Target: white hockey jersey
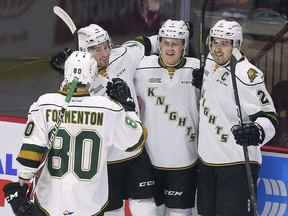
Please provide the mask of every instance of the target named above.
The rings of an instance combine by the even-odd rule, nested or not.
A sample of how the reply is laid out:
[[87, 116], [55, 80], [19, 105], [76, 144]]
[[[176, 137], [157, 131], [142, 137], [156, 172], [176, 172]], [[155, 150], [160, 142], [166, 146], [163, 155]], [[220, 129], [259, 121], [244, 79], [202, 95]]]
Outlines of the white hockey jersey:
[[[53, 146], [49, 154], [36, 188], [36, 200], [44, 211], [48, 212], [50, 216], [59, 215], [63, 215], [64, 212], [73, 212], [73, 215], [96, 215], [107, 202], [108, 196], [107, 157], [108, 151], [112, 145], [123, 151], [131, 151], [138, 147], [143, 140], [143, 131], [136, 113], [132, 112], [126, 113], [120, 105], [105, 97], [99, 96], [87, 96], [88, 94], [78, 93], [74, 93], [68, 108], [65, 113]], [[38, 167], [45, 148], [48, 142], [48, 136], [49, 132], [54, 126], [65, 98], [62, 91], [59, 93], [52, 93], [43, 95], [30, 107], [26, 129], [23, 138], [23, 144], [17, 159], [22, 166], [18, 176], [24, 175], [28, 172], [34, 172]]]
[[[201, 160], [205, 163], [212, 166], [229, 165], [244, 163], [245, 160], [242, 146], [236, 144], [234, 137], [231, 131], [231, 127], [239, 124], [234, 94], [231, 77], [230, 66], [220, 66], [215, 63], [210, 53], [206, 61], [203, 79], [203, 84], [201, 92], [200, 109], [199, 139], [198, 144], [198, 152]], [[235, 71], [243, 122], [248, 122], [256, 120], [262, 127], [264, 121], [271, 122], [264, 116], [273, 116], [275, 110], [272, 99], [267, 91], [265, 86], [262, 72], [254, 66], [243, 56], [242, 62], [237, 63]], [[261, 153], [259, 147], [249, 146], [248, 148], [250, 161], [261, 164]], [[266, 135], [271, 138], [270, 134], [275, 132], [273, 125], [269, 123], [272, 127], [265, 131]], [[268, 141], [266, 138], [263, 144]]]
[[[107, 83], [114, 78], [120, 78], [124, 80], [128, 85], [130, 89], [131, 95], [135, 101], [136, 107], [136, 112], [139, 112], [139, 108], [133, 82], [133, 80], [136, 69], [144, 55], [145, 48], [140, 42], [134, 41], [130, 41], [121, 46], [112, 49], [110, 56], [109, 65], [106, 69], [104, 74], [102, 76], [103, 71], [99, 71], [99, 74], [92, 85], [91, 92], [92, 95], [105, 95], [106, 87]], [[108, 155], [108, 163], [115, 163], [130, 159], [135, 157], [139, 155], [141, 150], [133, 152], [127, 152], [121, 151], [116, 148], [112, 148]]]
[[152, 55], [143, 58], [136, 72], [134, 81], [137, 95], [142, 99], [140, 111], [141, 119], [148, 131], [148, 136], [145, 146], [152, 162], [153, 166], [160, 169], [184, 169], [194, 164], [197, 159], [197, 142], [199, 110], [198, 111], [200, 91], [192, 85], [192, 73], [194, 68], [199, 68], [199, 60], [194, 58], [186, 58], [174, 73], [173, 78], [171, 79], [166, 68], [159, 64], [159, 56]]

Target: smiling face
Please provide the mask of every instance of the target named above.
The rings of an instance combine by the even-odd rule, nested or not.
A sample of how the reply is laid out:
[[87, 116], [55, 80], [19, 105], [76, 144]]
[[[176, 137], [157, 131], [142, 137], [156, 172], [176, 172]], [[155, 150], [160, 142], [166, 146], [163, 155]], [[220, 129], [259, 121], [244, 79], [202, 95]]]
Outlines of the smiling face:
[[111, 49], [111, 44], [110, 46], [109, 41], [105, 41], [107, 42], [104, 42], [94, 46], [88, 48], [89, 53], [90, 52], [97, 62], [98, 68], [104, 68], [108, 66], [109, 64], [109, 60]]
[[169, 38], [162, 37], [160, 43], [160, 48], [162, 60], [163, 60], [166, 66], [174, 66], [178, 64], [182, 58], [182, 54], [184, 50], [184, 41], [183, 39]]
[[220, 65], [225, 65], [230, 59], [232, 55], [233, 46], [232, 45], [232, 40], [225, 39], [213, 37], [211, 42], [211, 46], [210, 50], [215, 62]]

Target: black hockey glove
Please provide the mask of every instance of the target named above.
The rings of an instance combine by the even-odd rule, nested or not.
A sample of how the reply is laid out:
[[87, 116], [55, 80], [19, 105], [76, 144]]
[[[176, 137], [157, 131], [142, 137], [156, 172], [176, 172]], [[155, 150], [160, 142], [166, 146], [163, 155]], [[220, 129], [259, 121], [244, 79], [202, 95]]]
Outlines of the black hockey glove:
[[114, 78], [113, 77], [112, 82], [108, 82], [106, 88], [106, 92], [109, 97], [117, 101], [124, 107], [125, 111], [135, 111], [135, 104], [133, 99], [131, 96], [130, 89], [126, 82], [119, 78]]
[[193, 77], [192, 80], [192, 85], [199, 89], [201, 89], [203, 79], [204, 69], [202, 68], [198, 68], [200, 69], [194, 69], [192, 73]]
[[56, 55], [52, 57], [49, 63], [50, 63], [51, 67], [59, 73], [63, 75], [64, 73], [64, 64], [67, 58], [71, 55], [73, 51], [72, 50], [68, 48], [64, 48], [62, 52], [57, 53]]
[[264, 130], [263, 129], [259, 124], [255, 123], [247, 123], [242, 125], [244, 126], [242, 127], [238, 125], [232, 127], [231, 130], [233, 134], [237, 144], [241, 145], [242, 146], [258, 146], [258, 145], [263, 143], [265, 136]]
[[36, 215], [36, 213], [35, 209], [33, 205], [30, 201], [26, 194], [28, 187], [27, 183], [26, 185], [25, 183], [22, 187], [19, 182], [13, 182], [6, 184], [3, 188], [3, 190], [5, 198], [11, 206], [13, 211], [16, 216], [21, 216]]

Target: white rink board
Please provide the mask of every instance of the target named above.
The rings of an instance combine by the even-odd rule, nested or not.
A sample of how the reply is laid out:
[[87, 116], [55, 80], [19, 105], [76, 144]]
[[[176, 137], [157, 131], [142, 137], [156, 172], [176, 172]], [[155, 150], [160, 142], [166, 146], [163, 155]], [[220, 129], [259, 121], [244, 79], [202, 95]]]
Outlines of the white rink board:
[[2, 191], [3, 186], [10, 181], [18, 181], [17, 174], [18, 163], [16, 160], [17, 156], [22, 144], [22, 135], [24, 130], [25, 124], [21, 123], [14, 123], [10, 122], [0, 121], [0, 135], [1, 139], [0, 164], [0, 202], [0, 215], [10, 216], [14, 215], [9, 204], [5, 201], [3, 192]]

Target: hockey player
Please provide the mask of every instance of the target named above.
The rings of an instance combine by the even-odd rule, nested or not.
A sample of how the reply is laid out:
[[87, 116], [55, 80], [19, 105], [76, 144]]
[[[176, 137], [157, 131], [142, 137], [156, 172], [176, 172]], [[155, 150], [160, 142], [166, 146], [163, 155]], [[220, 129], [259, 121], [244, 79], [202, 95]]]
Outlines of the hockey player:
[[135, 86], [137, 95], [141, 98], [142, 103], [140, 117], [147, 128], [149, 134], [145, 147], [153, 165], [156, 179], [156, 193], [155, 198], [159, 211], [159, 215], [180, 216], [192, 216], [192, 209], [195, 204], [195, 193], [196, 189], [198, 172], [197, 159], [198, 109], [199, 104], [200, 90], [191, 85], [192, 79], [192, 71], [200, 67], [199, 59], [185, 57], [189, 42], [189, 26], [183, 21], [178, 21], [168, 19], [162, 26], [159, 31], [158, 38], [158, 45], [160, 49], [160, 56], [154, 55], [144, 57], [141, 61], [135, 75]]
[[[17, 159], [21, 166], [19, 170], [19, 183], [8, 183], [4, 188], [5, 196], [16, 215], [103, 215], [102, 211], [108, 202], [107, 155], [112, 145], [122, 150], [131, 151], [136, 150], [144, 144], [146, 137], [135, 111], [135, 105], [131, 97], [128, 86], [121, 79], [113, 80], [110, 84], [111, 90], [119, 101], [125, 101], [123, 106], [107, 97], [99, 96], [89, 96], [90, 85], [96, 75], [97, 69], [97, 63], [91, 54], [87, 52], [74, 51], [65, 63], [64, 77], [66, 85], [56, 93], [43, 94], [30, 108], [23, 138], [23, 144]], [[78, 84], [63, 118], [52, 148], [49, 153], [41, 175], [38, 181], [34, 195], [35, 199], [34, 205], [29, 201], [25, 194], [28, 182], [33, 176], [38, 167], [49, 138], [49, 132], [54, 126], [70, 85], [75, 75], [79, 78]]]
[[[261, 163], [261, 156], [260, 147], [269, 141], [274, 135], [277, 122], [273, 102], [265, 87], [263, 74], [260, 70], [250, 63], [240, 50], [243, 39], [241, 26], [235, 21], [220, 20], [211, 28], [210, 33], [207, 39], [210, 52], [206, 59], [200, 103], [200, 120], [199, 129], [198, 152], [200, 158], [199, 171], [199, 181], [197, 193], [197, 207], [199, 215], [212, 216], [220, 215], [223, 216], [249, 216], [253, 215], [253, 207], [251, 202], [244, 157], [243, 146], [248, 146], [249, 158], [255, 187], [257, 184], [258, 173]], [[234, 89], [232, 83], [231, 76], [230, 60], [233, 54], [239, 62], [236, 65], [235, 72], [238, 94], [243, 121], [243, 127], [239, 126], [239, 121], [235, 101]]]
[[[127, 152], [121, 151], [116, 148], [112, 148], [109, 153], [108, 158], [109, 190], [109, 205], [107, 206], [105, 216], [124, 216], [123, 199], [129, 199], [130, 210], [133, 216], [154, 216], [157, 214], [156, 207], [154, 200], [154, 184], [153, 169], [149, 158], [145, 149], [133, 152]], [[149, 54], [156, 51], [156, 37], [140, 37], [135, 40], [126, 42], [122, 46], [112, 47], [112, 43], [107, 31], [95, 24], [91, 24], [78, 30], [79, 46], [80, 50], [89, 51], [97, 61], [99, 73], [98, 77], [92, 85], [91, 90], [91, 94], [98, 95], [106, 95], [106, 84], [114, 78], [119, 78], [124, 79], [130, 88], [131, 94], [135, 102], [137, 99], [133, 83], [134, 74], [139, 63], [145, 54]], [[61, 54], [52, 59], [51, 63], [54, 68], [59, 70], [61, 64], [61, 60], [65, 59], [65, 55]], [[136, 102], [136, 111], [140, 110]]]

